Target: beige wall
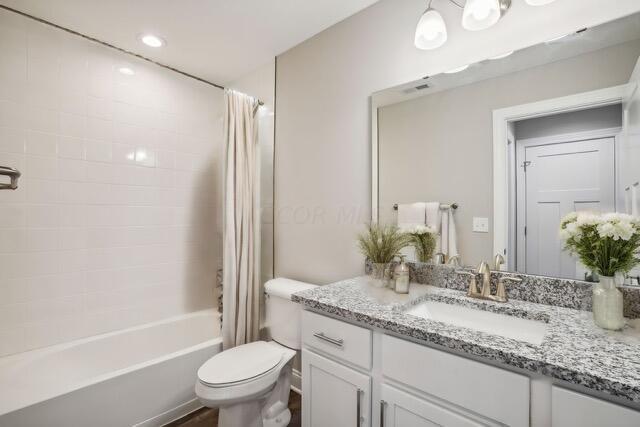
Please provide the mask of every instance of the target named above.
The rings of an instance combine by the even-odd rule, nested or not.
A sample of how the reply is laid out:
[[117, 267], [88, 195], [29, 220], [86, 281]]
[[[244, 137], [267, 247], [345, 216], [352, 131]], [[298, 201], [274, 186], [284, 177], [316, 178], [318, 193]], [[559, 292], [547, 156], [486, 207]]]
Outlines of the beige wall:
[[[465, 264], [477, 265], [480, 261], [493, 259], [493, 233], [477, 233], [472, 231], [472, 217], [489, 217], [489, 224], [493, 224], [492, 211], [493, 204], [492, 155], [493, 133], [492, 112], [496, 109], [627, 83], [640, 52], [640, 39], [587, 54], [399, 103], [379, 109], [379, 185], [380, 221], [395, 223], [397, 214], [392, 208], [393, 204], [420, 201], [458, 202], [459, 208], [456, 212], [459, 250]], [[621, 126], [621, 113], [619, 105], [599, 111], [573, 113], [572, 117], [564, 117], [564, 129], [549, 118], [526, 121], [519, 129], [523, 135], [531, 137], [542, 121], [549, 131], [571, 131], [570, 126], [577, 120], [602, 127]], [[617, 114], [612, 126], [605, 125]], [[580, 130], [589, 130], [588, 125]]]
[[276, 196], [275, 253], [276, 275], [322, 284], [363, 273], [363, 261], [354, 244], [354, 238], [362, 223], [370, 217], [370, 140], [369, 97], [372, 92], [502, 53], [506, 51], [532, 45], [583, 27], [602, 23], [640, 10], [640, 4], [635, 0], [610, 1], [604, 9], [600, 0], [564, 0], [539, 8], [527, 6], [524, 1], [515, 1], [506, 18], [493, 28], [483, 32], [465, 32], [459, 28], [459, 10], [454, 7], [441, 7], [449, 26], [449, 41], [444, 47], [434, 51], [419, 51], [412, 45], [415, 26], [425, 7], [424, 0], [383, 0], [315, 36], [278, 57], [276, 93], [277, 105], [275, 189]]

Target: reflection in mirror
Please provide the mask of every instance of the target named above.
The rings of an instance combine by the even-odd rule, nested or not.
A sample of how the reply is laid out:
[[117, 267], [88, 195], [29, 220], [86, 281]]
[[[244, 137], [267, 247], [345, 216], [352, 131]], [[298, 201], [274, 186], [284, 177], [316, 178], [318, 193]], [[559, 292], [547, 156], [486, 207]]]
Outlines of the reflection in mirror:
[[[637, 215], [640, 208], [640, 91], [635, 92], [640, 70], [634, 71], [640, 55], [640, 15], [633, 15], [595, 28], [582, 29], [565, 37], [472, 65], [458, 72], [433, 76], [376, 93], [372, 97], [374, 126], [373, 149], [373, 220], [409, 228], [418, 224], [432, 226], [438, 234], [436, 252], [445, 261], [455, 256], [466, 265], [474, 265], [503, 254], [506, 269], [525, 273], [587, 280], [592, 275], [564, 250], [558, 232], [561, 217], [574, 211], [624, 212]], [[415, 252], [405, 254], [415, 260]]]

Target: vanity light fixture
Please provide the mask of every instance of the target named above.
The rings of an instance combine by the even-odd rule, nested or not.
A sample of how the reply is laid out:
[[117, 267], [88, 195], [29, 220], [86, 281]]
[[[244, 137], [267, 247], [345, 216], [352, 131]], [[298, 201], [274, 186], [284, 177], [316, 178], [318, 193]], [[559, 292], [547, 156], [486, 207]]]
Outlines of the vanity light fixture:
[[[510, 8], [512, 0], [467, 0], [464, 6], [460, 4], [455, 0], [447, 0], [452, 4], [463, 10], [462, 23], [463, 28], [472, 31], [482, 30], [490, 27], [496, 23], [506, 12]], [[426, 11], [422, 15], [417, 25], [414, 40], [414, 44], [417, 48], [425, 50], [435, 49], [443, 45], [447, 40], [447, 31], [446, 24], [441, 14], [436, 10], [431, 7], [433, 0], [429, 0]]]
[[491, 60], [496, 60], [500, 59], [505, 58], [513, 54], [514, 52], [515, 51], [510, 51], [493, 57], [488, 58]]
[[143, 34], [140, 36], [140, 40], [146, 45], [151, 47], [158, 48], [163, 46], [167, 43], [160, 37], [152, 34], [146, 33], [148, 34]]
[[531, 5], [532, 6], [540, 6], [549, 4], [555, 1], [556, 0], [525, 0], [527, 4]]
[[445, 70], [445, 74], [452, 74], [460, 72], [466, 70], [468, 67], [469, 69], [470, 64], [467, 64], [462, 66], [446, 71]]
[[439, 12], [431, 8], [431, 1], [428, 7], [419, 20], [416, 30], [414, 43], [417, 48], [425, 50], [435, 49], [443, 45], [447, 39], [447, 32], [446, 25], [442, 16]]

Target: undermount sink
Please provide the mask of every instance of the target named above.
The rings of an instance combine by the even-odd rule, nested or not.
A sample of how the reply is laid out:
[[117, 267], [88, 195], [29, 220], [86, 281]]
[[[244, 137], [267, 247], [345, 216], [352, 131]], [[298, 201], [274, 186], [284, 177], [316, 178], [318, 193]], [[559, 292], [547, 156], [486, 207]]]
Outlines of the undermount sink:
[[406, 314], [430, 320], [436, 321], [504, 337], [537, 345], [541, 344], [547, 331], [548, 325], [544, 322], [517, 317], [456, 305], [432, 301], [426, 301], [406, 311]]

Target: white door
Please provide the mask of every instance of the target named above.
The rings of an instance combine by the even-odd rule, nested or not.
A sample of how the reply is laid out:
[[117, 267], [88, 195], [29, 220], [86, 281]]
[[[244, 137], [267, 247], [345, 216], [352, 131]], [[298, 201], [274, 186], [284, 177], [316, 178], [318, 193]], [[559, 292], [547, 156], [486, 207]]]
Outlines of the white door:
[[615, 211], [615, 138], [609, 137], [540, 145], [523, 144], [519, 151], [521, 171], [518, 177], [524, 177], [524, 188], [519, 185], [524, 197], [519, 197], [518, 216], [524, 226], [519, 228], [519, 261], [518, 270], [531, 274], [570, 278], [576, 278], [578, 274], [576, 260], [564, 250], [558, 234], [561, 217], [573, 211]]
[[302, 357], [303, 393], [302, 397], [303, 427], [363, 427], [370, 426], [370, 411], [371, 389], [370, 377], [307, 350], [303, 348]]
[[476, 427], [486, 425], [470, 419], [432, 402], [418, 398], [383, 383], [381, 391], [380, 414], [383, 421], [380, 425], [384, 427], [465, 427], [475, 426]]

